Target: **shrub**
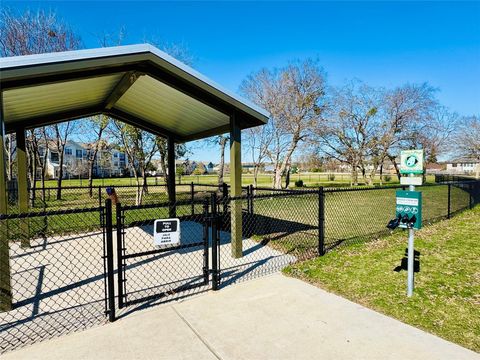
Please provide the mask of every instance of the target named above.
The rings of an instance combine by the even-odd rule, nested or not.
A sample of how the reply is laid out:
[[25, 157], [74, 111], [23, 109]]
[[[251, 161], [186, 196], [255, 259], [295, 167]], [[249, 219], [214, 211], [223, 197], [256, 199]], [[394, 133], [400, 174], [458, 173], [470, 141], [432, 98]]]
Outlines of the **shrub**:
[[390, 175], [386, 175], [385, 177], [384, 175], [384, 181], [386, 182], [390, 182], [392, 178], [391, 177]]
[[329, 174], [328, 177], [329, 182], [330, 181], [334, 181], [335, 179], [335, 174]]
[[295, 182], [295, 186], [298, 187], [303, 187], [304, 185], [303, 180], [298, 180], [296, 181]]

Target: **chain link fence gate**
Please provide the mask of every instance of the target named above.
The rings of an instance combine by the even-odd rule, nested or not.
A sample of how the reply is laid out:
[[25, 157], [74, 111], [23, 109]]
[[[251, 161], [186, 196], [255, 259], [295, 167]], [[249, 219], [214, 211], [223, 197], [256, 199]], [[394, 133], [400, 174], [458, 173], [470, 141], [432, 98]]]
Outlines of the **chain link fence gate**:
[[[116, 206], [116, 243], [118, 307], [127, 313], [135, 304], [139, 308], [177, 299], [196, 293], [202, 292], [209, 289], [210, 269], [209, 261], [210, 243], [210, 231], [211, 223], [208, 201], [200, 199], [172, 202], [166, 202], [153, 204], [124, 206], [118, 202]], [[181, 243], [177, 246], [161, 247], [154, 245], [154, 220], [171, 218], [173, 208], [175, 217], [180, 220]]]
[[[10, 311], [0, 312], [0, 353], [12, 350], [39, 341], [55, 337], [105, 322], [108, 313], [106, 271], [107, 267], [105, 222], [106, 218], [106, 210], [104, 206], [80, 209], [44, 211], [21, 214], [17, 213], [0, 216], [1, 253], [9, 255], [9, 262], [2, 261], [2, 290], [11, 287], [12, 305], [11, 311], [7, 293], [1, 295], [1, 309]], [[10, 274], [10, 278], [3, 275]]]

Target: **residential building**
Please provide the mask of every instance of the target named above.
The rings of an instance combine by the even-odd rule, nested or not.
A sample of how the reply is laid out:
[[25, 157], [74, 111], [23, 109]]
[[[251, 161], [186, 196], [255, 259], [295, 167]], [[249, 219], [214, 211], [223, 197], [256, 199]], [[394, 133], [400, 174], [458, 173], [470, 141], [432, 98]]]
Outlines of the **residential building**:
[[450, 174], [472, 174], [478, 171], [478, 169], [480, 166], [480, 159], [464, 158], [455, 159], [450, 161], [445, 162], [446, 166], [446, 172]]
[[[97, 154], [93, 169], [93, 177], [114, 177], [123, 176], [128, 171], [128, 162], [125, 153], [118, 150], [107, 144], [103, 144]], [[92, 146], [91, 144], [81, 143], [73, 141], [68, 141], [65, 146], [64, 152], [63, 175], [64, 178], [78, 177], [88, 177], [89, 165], [88, 159]], [[53, 140], [50, 140], [47, 147], [43, 145], [39, 145], [39, 152], [42, 159], [44, 154], [45, 148], [47, 148], [47, 156], [46, 173], [48, 178], [58, 178], [60, 166], [60, 157]], [[39, 168], [37, 171], [37, 178], [40, 177], [41, 171]]]

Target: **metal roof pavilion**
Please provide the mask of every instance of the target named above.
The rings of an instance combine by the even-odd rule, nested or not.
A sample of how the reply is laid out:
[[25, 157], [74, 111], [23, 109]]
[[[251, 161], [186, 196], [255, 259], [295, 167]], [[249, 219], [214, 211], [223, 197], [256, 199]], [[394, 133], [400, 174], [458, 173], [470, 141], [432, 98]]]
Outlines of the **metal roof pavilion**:
[[[137, 127], [167, 138], [169, 215], [176, 218], [175, 162], [175, 144], [230, 132], [230, 196], [236, 197], [241, 195], [241, 129], [265, 124], [268, 119], [268, 112], [225, 90], [199, 73], [151, 45], [137, 45], [94, 49], [4, 58], [0, 58], [0, 145], [4, 145], [5, 133], [15, 132], [18, 193], [18, 210], [22, 213], [29, 212], [28, 166], [25, 130], [65, 121], [83, 118], [102, 113]], [[231, 229], [232, 257], [242, 257], [242, 209], [240, 200], [233, 200], [231, 206]], [[0, 215], [8, 212], [4, 146], [0, 146]], [[8, 264], [8, 238], [0, 238], [0, 249], [7, 249], [0, 253], [0, 260]], [[21, 232], [28, 234], [27, 221]], [[9, 289], [0, 289], [0, 293], [9, 293]]]
[[264, 124], [268, 118], [267, 112], [219, 86], [201, 74], [151, 45], [149, 44], [123, 46], [13, 57], [0, 59], [0, 86], [2, 91], [3, 115], [6, 133], [12, 132], [19, 127], [26, 129], [103, 113], [156, 134], [174, 138], [175, 142], [183, 142], [228, 132], [232, 116], [241, 129]]

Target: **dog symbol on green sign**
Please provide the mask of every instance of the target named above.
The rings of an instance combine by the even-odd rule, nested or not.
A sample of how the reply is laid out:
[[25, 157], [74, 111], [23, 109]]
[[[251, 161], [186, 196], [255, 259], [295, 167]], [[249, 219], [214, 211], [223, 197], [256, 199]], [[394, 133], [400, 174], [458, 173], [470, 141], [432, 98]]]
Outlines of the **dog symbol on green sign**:
[[409, 167], [413, 167], [419, 162], [417, 156], [413, 155], [409, 155], [406, 160], [406, 166]]

